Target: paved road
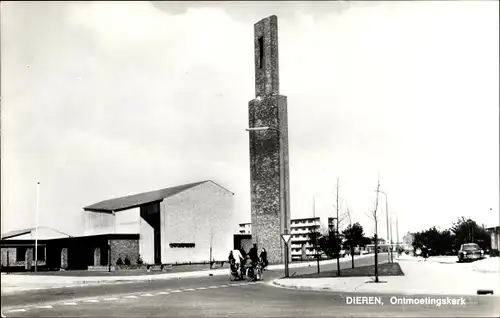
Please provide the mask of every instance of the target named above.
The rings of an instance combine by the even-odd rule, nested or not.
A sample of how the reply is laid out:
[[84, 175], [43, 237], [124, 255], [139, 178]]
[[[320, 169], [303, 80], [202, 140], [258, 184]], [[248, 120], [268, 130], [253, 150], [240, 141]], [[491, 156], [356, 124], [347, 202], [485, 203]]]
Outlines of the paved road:
[[[466, 305], [456, 306], [414, 305], [391, 305], [390, 296], [384, 296], [381, 300], [385, 305], [348, 305], [347, 302], [357, 296], [379, 296], [341, 293], [318, 292], [290, 290], [269, 286], [269, 280], [282, 276], [282, 271], [266, 271], [266, 281], [257, 283], [237, 282], [229, 282], [227, 276], [206, 277], [195, 279], [181, 279], [128, 284], [73, 288], [69, 290], [52, 290], [44, 292], [32, 292], [21, 295], [2, 297], [3, 313], [8, 317], [176, 317], [310, 317], [355, 316], [446, 316], [454, 317], [463, 316], [473, 317], [484, 316], [490, 317], [494, 314], [496, 298], [486, 296], [466, 298]], [[291, 269], [291, 273], [306, 273], [316, 270], [312, 267], [297, 269]], [[358, 266], [371, 263], [372, 258], [358, 259]], [[325, 270], [334, 268], [334, 265], [324, 266]]]
[[[84, 287], [64, 288], [59, 288], [43, 290], [36, 290], [13, 294], [2, 295], [2, 308], [20, 307], [24, 306], [50, 302], [58, 302], [70, 299], [75, 299], [113, 295], [120, 295], [126, 293], [132, 294], [135, 293], [161, 291], [166, 289], [193, 288], [225, 284], [229, 283], [229, 279], [227, 275], [217, 276], [208, 276], [207, 272], [207, 276], [195, 278], [189, 278], [147, 281], [96, 285]], [[270, 281], [277, 278], [283, 277], [284, 273], [283, 269], [264, 272], [264, 281]], [[290, 268], [290, 275], [310, 273], [317, 271], [317, 266], [310, 266], [312, 267]], [[373, 256], [366, 256], [355, 260], [355, 267], [364, 266], [373, 264]], [[351, 268], [351, 263], [350, 259], [341, 260], [341, 268]], [[321, 270], [331, 270], [336, 269], [336, 263], [321, 266]], [[380, 262], [385, 262], [387, 259], [387, 255], [379, 255]]]

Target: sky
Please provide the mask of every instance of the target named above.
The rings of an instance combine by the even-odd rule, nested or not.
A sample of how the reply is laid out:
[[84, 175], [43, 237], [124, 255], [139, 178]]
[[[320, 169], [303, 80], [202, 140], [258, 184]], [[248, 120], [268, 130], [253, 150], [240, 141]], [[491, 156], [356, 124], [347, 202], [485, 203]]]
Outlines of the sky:
[[[400, 235], [434, 226], [448, 228], [463, 215], [490, 226], [499, 225], [499, 22], [497, 1], [348, 2], [1, 2], [1, 198], [2, 232], [35, 226], [37, 180], [40, 184], [39, 224], [77, 235], [84, 233], [84, 207], [101, 200], [209, 179], [235, 192], [235, 211], [243, 223], [250, 221], [248, 103], [254, 96], [253, 24], [272, 14], [279, 16], [280, 93], [288, 98], [291, 218], [312, 216], [314, 199], [316, 216], [334, 216], [337, 178], [339, 182], [340, 213], [350, 212], [352, 222], [361, 222], [367, 235], [373, 233], [374, 223], [370, 216], [375, 206], [378, 175], [381, 189], [387, 194], [389, 211], [398, 221]], [[379, 195], [379, 230], [385, 232], [385, 196]]]

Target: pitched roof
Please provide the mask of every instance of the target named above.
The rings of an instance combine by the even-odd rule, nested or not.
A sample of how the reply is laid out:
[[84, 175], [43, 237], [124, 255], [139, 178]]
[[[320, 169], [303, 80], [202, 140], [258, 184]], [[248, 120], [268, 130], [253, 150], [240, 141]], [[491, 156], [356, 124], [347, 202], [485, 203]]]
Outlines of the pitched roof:
[[[28, 229], [15, 230], [4, 233], [1, 238], [2, 240], [5, 239], [12, 238], [26, 234], [30, 233], [36, 230], [36, 228], [26, 228]], [[71, 237], [71, 235], [67, 234], [52, 228], [44, 226], [39, 226], [38, 229], [48, 229], [59, 233], [64, 235], [65, 236]]]
[[[83, 208], [85, 211], [100, 212], [111, 213], [138, 207], [142, 205], [163, 200], [164, 199], [175, 195], [186, 190], [207, 182], [215, 182], [208, 180], [192, 183], [177, 186], [143, 193], [111, 199], [99, 202]], [[221, 186], [215, 183], [218, 186], [222, 188]]]

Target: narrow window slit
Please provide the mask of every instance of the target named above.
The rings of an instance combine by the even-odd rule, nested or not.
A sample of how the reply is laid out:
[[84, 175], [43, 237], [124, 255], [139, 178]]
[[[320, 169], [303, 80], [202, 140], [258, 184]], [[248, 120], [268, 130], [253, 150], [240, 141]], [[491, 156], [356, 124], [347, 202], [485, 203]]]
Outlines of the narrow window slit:
[[259, 65], [262, 70], [264, 63], [264, 49], [263, 38], [262, 36], [258, 38], [259, 52]]

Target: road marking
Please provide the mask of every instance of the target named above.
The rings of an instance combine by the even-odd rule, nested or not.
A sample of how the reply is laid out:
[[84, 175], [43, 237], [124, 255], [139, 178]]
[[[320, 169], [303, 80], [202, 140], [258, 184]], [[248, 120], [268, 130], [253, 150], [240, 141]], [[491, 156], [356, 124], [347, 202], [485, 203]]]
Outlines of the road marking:
[[[2, 312], [1, 314], [1, 318], [7, 318]], [[2, 274], [3, 274], [3, 273], [2, 272]]]
[[171, 293], [179, 293], [183, 291], [180, 290], [175, 290], [171, 291]]
[[107, 298], [103, 300], [108, 301], [118, 300], [118, 298]]
[[218, 287], [224, 288], [225, 287], [229, 287], [229, 285], [221, 285]]
[[9, 312], [26, 312], [26, 309], [12, 309], [14, 310], [9, 310]]
[[210, 286], [207, 288], [211, 289], [218, 288], [218, 286]]
[[156, 294], [158, 295], [167, 295], [170, 293], [168, 292], [162, 291], [164, 292], [160, 292]]
[[90, 299], [92, 300], [85, 300], [82, 302], [87, 303], [99, 303], [99, 301], [94, 299]]
[[200, 290], [205, 290], [208, 288], [204, 287], [200, 287], [196, 289]]
[[47, 309], [54, 308], [50, 305], [45, 305], [43, 306], [39, 306], [35, 308], [42, 309]]
[[130, 298], [128, 299], [137, 298], [137, 296], [131, 295], [129, 296], [124, 297], [126, 298]]
[[77, 305], [77, 303], [75, 302], [69, 302], [62, 304], [68, 306], [73, 305]]
[[189, 288], [188, 289], [184, 289], [184, 291], [195, 291], [195, 289]]
[[150, 294], [143, 294], [140, 296], [145, 297], [150, 297], [154, 295]]

